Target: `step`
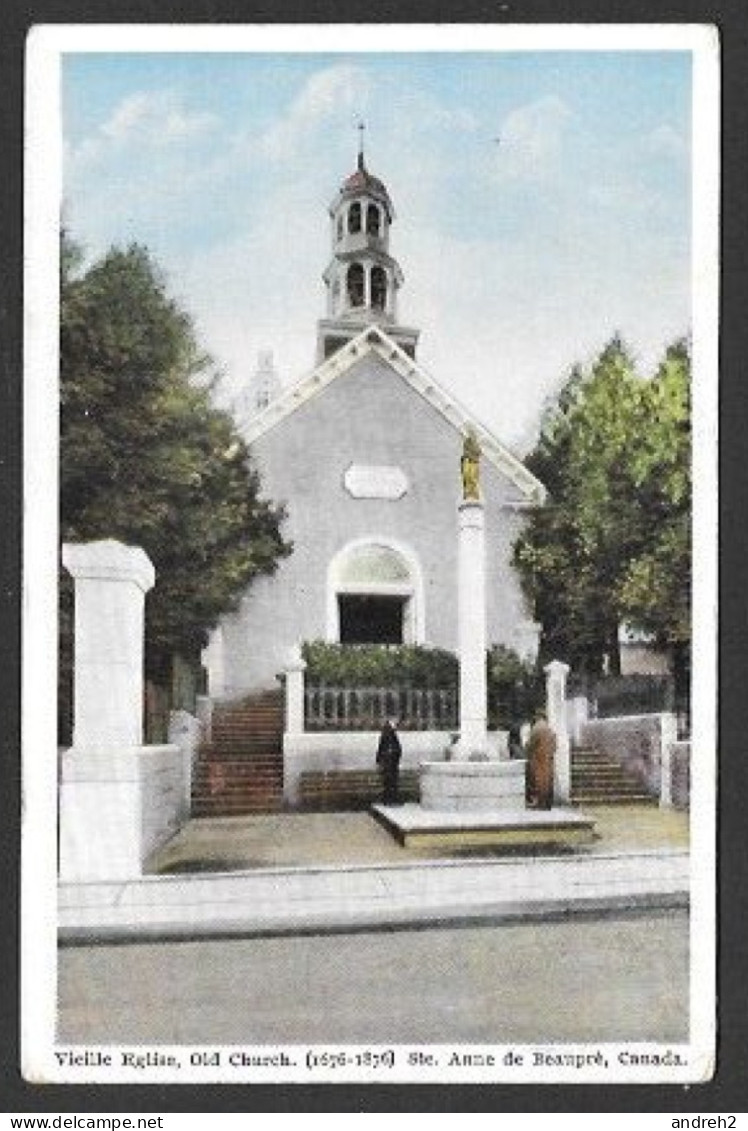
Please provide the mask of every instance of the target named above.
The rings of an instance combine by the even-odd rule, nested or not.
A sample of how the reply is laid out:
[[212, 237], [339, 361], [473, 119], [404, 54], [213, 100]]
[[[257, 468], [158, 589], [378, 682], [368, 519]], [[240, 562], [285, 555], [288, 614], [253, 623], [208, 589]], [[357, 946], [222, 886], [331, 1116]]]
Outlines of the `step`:
[[216, 806], [209, 806], [198, 804], [192, 806], [192, 817], [211, 817], [215, 818], [226, 817], [238, 817], [283, 812], [282, 800], [259, 805], [251, 804], [239, 804], [230, 806], [224, 803]]
[[283, 724], [283, 712], [272, 710], [265, 710], [261, 711], [251, 711], [213, 714], [212, 725], [239, 725], [249, 722], [267, 726], [278, 726]]
[[257, 772], [282, 772], [283, 768], [282, 760], [270, 758], [250, 758], [235, 760], [226, 760], [219, 758], [213, 758], [209, 761], [198, 763], [195, 769], [195, 774], [216, 772], [233, 773], [244, 776], [251, 775]]
[[211, 734], [211, 743], [256, 742], [260, 741], [268, 744], [275, 744], [280, 745], [283, 733], [282, 729], [263, 730], [248, 728], [238, 728], [234, 730], [229, 730], [218, 728], [213, 728]]
[[233, 715], [231, 718], [213, 717], [213, 722], [209, 724], [216, 731], [238, 731], [243, 727], [254, 727], [261, 731], [283, 731], [283, 720], [282, 716], [265, 717], [256, 715], [238, 716]]
[[276, 790], [282, 789], [283, 783], [281, 776], [267, 776], [247, 780], [235, 779], [225, 779], [203, 780], [195, 782], [192, 791], [193, 796], [201, 795], [214, 796], [226, 792], [244, 792]]
[[623, 770], [620, 766], [612, 765], [602, 765], [576, 766], [572, 764], [571, 769], [572, 775], [587, 776], [613, 777], [618, 776], [630, 777], [632, 775]]
[[218, 758], [214, 758], [209, 761], [198, 763], [195, 769], [195, 775], [223, 772], [225, 774], [234, 774], [238, 776], [251, 776], [259, 772], [270, 772], [283, 773], [283, 761], [276, 759], [243, 759], [236, 761], [225, 760]]
[[620, 771], [622, 768], [620, 763], [611, 758], [579, 759], [572, 756], [571, 761], [572, 768], [582, 768], [587, 769], [600, 767], [603, 768], [614, 768]]
[[224, 723], [211, 725], [211, 734], [216, 735], [225, 735], [230, 738], [239, 735], [281, 735], [283, 731], [283, 724], [269, 723], [260, 723], [254, 720], [248, 720], [229, 725]]
[[633, 785], [637, 788], [646, 790], [645, 784], [637, 777], [633, 775], [628, 775], [619, 772], [615, 774], [597, 774], [593, 773], [581, 775], [576, 775], [572, 772], [572, 782], [581, 782], [585, 781], [604, 787], [611, 784]]
[[280, 756], [283, 750], [279, 741], [249, 741], [245, 738], [229, 742], [216, 741], [210, 744], [213, 751], [220, 751], [226, 756], [232, 753], [239, 753], [276, 754]]
[[235, 727], [219, 727], [213, 726], [211, 730], [212, 742], [220, 738], [226, 740], [235, 740], [239, 738], [258, 738], [278, 740], [282, 737], [283, 727], [259, 727], [253, 724], [248, 724]]
[[192, 791], [193, 795], [200, 792], [207, 793], [215, 793], [230, 788], [234, 789], [271, 788], [281, 788], [283, 784], [283, 775], [275, 773], [253, 775], [249, 777], [241, 777], [237, 775], [208, 776], [196, 778], [193, 784]]
[[587, 806], [624, 805], [650, 805], [655, 807], [658, 803], [658, 799], [649, 794], [633, 795], [626, 795], [612, 794], [607, 796], [580, 794], [572, 792], [571, 801], [573, 805], [582, 807]]
[[273, 757], [282, 758], [282, 749], [280, 745], [266, 743], [262, 744], [250, 744], [244, 743], [224, 744], [216, 743], [211, 745], [210, 751], [213, 757], [225, 761], [241, 761], [253, 757]]
[[193, 790], [192, 799], [214, 800], [220, 798], [279, 796], [283, 793], [282, 782], [275, 781], [273, 782], [259, 782], [249, 785], [244, 784], [234, 785], [226, 783], [212, 790], [200, 788]]
[[192, 797], [216, 797], [224, 795], [241, 795], [276, 793], [282, 792], [283, 782], [278, 778], [271, 779], [261, 779], [253, 781], [227, 781], [215, 782], [212, 787], [209, 783], [197, 783], [192, 791]]
[[601, 778], [590, 777], [586, 778], [578, 778], [572, 777], [572, 785], [579, 787], [588, 787], [602, 790], [611, 788], [632, 789], [641, 792], [647, 792], [647, 786], [636, 778], [617, 775], [617, 777]]
[[583, 765], [595, 765], [599, 764], [610, 765], [621, 765], [613, 756], [602, 754], [578, 756], [575, 752], [571, 757], [572, 764]]
[[243, 777], [238, 775], [204, 776], [195, 779], [192, 790], [193, 794], [200, 792], [217, 792], [224, 789], [231, 788], [241, 789], [282, 787], [283, 781], [282, 774], [274, 773], [266, 773]]
[[199, 757], [202, 762], [219, 761], [223, 763], [235, 763], [240, 764], [249, 761], [275, 761], [282, 763], [282, 750], [278, 747], [247, 749], [246, 747], [229, 749], [216, 746], [212, 744], [208, 747], [203, 747]]
[[640, 789], [636, 790], [617, 788], [612, 788], [605, 790], [601, 790], [593, 788], [571, 788], [571, 797], [595, 798], [603, 802], [612, 797], [617, 797], [630, 798], [634, 800], [640, 797], [646, 798], [650, 796], [646, 791]]

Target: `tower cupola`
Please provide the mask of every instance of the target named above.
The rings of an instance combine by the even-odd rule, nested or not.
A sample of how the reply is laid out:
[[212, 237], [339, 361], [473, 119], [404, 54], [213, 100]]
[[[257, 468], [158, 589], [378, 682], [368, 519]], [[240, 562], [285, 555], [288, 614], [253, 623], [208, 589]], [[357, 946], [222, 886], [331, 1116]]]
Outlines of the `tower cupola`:
[[328, 357], [368, 325], [379, 324], [413, 357], [419, 331], [398, 325], [398, 293], [403, 281], [402, 269], [390, 253], [390, 230], [395, 213], [388, 191], [383, 182], [367, 170], [362, 143], [359, 150], [356, 170], [344, 180], [330, 207], [332, 257], [322, 277], [327, 291], [327, 316], [319, 322], [318, 343], [318, 362]]

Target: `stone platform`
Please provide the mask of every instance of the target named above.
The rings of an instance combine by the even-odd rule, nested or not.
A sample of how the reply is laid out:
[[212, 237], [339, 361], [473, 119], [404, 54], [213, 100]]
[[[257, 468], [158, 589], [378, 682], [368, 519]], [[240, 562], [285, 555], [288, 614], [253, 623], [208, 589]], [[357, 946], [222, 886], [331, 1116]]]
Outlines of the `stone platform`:
[[526, 761], [486, 759], [481, 761], [455, 760], [420, 763], [420, 798], [422, 807], [427, 810], [469, 812], [524, 811]]
[[391, 807], [376, 803], [372, 808], [372, 813], [403, 847], [509, 847], [546, 848], [550, 846], [575, 846], [589, 844], [596, 838], [594, 818], [568, 808], [554, 808], [549, 810], [515, 809], [433, 810], [414, 803]]

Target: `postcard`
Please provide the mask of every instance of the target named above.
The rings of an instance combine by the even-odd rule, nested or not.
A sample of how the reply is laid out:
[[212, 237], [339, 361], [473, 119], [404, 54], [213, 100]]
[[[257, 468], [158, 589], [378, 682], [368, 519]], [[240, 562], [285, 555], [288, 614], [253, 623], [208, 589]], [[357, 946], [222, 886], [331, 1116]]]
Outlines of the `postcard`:
[[719, 37], [710, 25], [125, 25], [37, 25], [27, 43], [23, 838], [22, 1069], [27, 1081], [75, 1083], [207, 1082], [699, 1083], [715, 1073], [715, 796]]

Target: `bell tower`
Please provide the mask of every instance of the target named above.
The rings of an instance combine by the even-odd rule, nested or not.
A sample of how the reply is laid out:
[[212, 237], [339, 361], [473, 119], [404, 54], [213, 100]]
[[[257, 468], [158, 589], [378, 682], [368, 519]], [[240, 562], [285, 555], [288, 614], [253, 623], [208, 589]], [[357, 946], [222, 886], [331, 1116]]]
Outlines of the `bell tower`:
[[368, 325], [379, 325], [413, 358], [419, 331], [397, 324], [398, 293], [403, 281], [402, 269], [389, 251], [391, 225], [394, 219], [394, 209], [385, 184], [367, 170], [363, 147], [363, 125], [359, 125], [360, 137], [357, 168], [342, 184], [330, 207], [332, 257], [323, 275], [327, 293], [327, 316], [318, 323], [317, 363], [330, 356]]

